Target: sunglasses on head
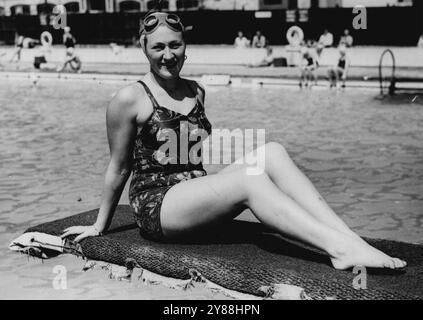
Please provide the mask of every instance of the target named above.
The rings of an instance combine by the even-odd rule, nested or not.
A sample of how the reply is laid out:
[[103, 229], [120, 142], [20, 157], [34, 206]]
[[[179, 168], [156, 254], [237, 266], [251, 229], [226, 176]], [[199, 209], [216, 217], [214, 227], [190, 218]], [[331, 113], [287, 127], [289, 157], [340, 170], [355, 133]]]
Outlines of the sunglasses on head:
[[181, 21], [180, 17], [175, 14], [159, 12], [154, 12], [156, 13], [147, 14], [142, 23], [140, 31], [140, 34], [148, 34], [153, 32], [161, 25], [165, 25], [174, 31], [179, 32], [184, 32], [188, 30], [188, 28], [185, 28]]

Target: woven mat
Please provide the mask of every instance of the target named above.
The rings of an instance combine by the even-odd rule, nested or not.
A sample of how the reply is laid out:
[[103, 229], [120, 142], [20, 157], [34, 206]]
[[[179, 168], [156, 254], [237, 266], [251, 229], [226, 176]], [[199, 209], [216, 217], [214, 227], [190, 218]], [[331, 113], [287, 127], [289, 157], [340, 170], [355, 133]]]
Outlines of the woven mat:
[[[140, 266], [152, 272], [173, 278], [186, 279], [190, 278], [189, 269], [195, 269], [207, 279], [223, 287], [240, 292], [262, 296], [259, 287], [274, 284], [287, 284], [302, 287], [311, 298], [320, 299], [334, 298], [339, 299], [421, 299], [423, 295], [423, 246], [384, 240], [375, 240], [367, 239], [371, 244], [389, 254], [405, 259], [409, 264], [405, 272], [379, 271], [369, 271], [367, 277], [367, 290], [356, 290], [353, 286], [353, 280], [357, 276], [350, 271], [338, 271], [333, 269], [327, 256], [318, 251], [282, 238], [256, 223], [238, 221], [234, 221], [199, 240], [195, 243], [164, 244], [151, 242], [141, 237], [134, 223], [132, 211], [129, 206], [118, 206], [111, 227], [105, 236], [85, 239], [81, 243], [83, 253], [87, 258], [122, 265], [129, 258], [135, 259]], [[89, 225], [95, 222], [98, 210], [94, 210], [30, 228], [26, 232], [41, 232], [59, 236], [64, 228], [76, 225]]]

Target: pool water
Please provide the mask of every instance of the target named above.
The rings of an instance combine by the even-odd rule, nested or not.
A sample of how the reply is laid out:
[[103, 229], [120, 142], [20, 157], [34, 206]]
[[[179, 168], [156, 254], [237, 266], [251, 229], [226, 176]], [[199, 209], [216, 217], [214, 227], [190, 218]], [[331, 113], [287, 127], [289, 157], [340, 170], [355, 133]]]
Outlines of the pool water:
[[[334, 91], [325, 90], [301, 91], [296, 88], [246, 88], [214, 87], [207, 90], [206, 109], [209, 119], [215, 128], [240, 129], [250, 128], [266, 130], [266, 140], [281, 142], [330, 204], [355, 231], [364, 236], [392, 239], [423, 244], [423, 106], [416, 99], [384, 100], [376, 99], [377, 92], [358, 90]], [[99, 206], [104, 173], [109, 159], [105, 125], [105, 110], [113, 94], [126, 83], [118, 82], [55, 80], [41, 80], [35, 88], [29, 80], [0, 79], [0, 256], [11, 255], [7, 250], [7, 244], [29, 226], [88, 210]], [[12, 273], [14, 260], [9, 258], [0, 264], [1, 269]], [[211, 174], [223, 167], [214, 165], [206, 167]], [[121, 203], [128, 203], [126, 188]]]

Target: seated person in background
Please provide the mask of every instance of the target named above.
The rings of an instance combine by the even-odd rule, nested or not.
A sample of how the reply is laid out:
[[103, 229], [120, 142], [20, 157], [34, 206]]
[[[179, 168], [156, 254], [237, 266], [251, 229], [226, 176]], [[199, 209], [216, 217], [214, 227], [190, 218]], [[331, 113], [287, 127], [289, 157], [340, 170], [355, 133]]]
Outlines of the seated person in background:
[[337, 87], [339, 79], [340, 80], [342, 80], [342, 88], [345, 88], [347, 76], [350, 64], [350, 61], [347, 55], [347, 51], [345, 46], [340, 46], [339, 49], [340, 56], [337, 65], [336, 65], [330, 69], [328, 74], [330, 83], [330, 88]]
[[301, 88], [305, 85], [305, 87], [312, 86], [312, 85], [317, 83], [317, 78], [315, 72], [318, 66], [316, 57], [310, 50], [310, 48], [304, 47], [302, 47], [301, 50], [302, 57], [301, 58], [300, 67], [301, 73], [300, 78], [300, 82], [299, 84]]
[[234, 45], [236, 48], [240, 48], [240, 49], [249, 47], [250, 43], [250, 41], [242, 34], [244, 33], [240, 31], [239, 30], [238, 35], [235, 40]]
[[123, 51], [123, 47], [118, 45], [119, 44], [112, 42], [114, 43], [110, 43], [109, 45], [114, 55], [116, 56], [120, 55]]
[[274, 62], [273, 49], [272, 47], [268, 46], [266, 49], [266, 56], [260, 62], [253, 64], [252, 64], [246, 65], [251, 68], [260, 67], [267, 67], [272, 66]]
[[257, 31], [255, 36], [253, 38], [252, 43], [252, 47], [255, 48], [265, 48], [267, 44], [267, 41], [265, 36], [260, 33], [262, 32], [258, 31]]
[[42, 70], [52, 70], [56, 69], [56, 65], [51, 63], [47, 63], [51, 55], [51, 46], [48, 44], [42, 44], [38, 49], [38, 50], [34, 56], [34, 60], [33, 65], [35, 69]]
[[339, 44], [342, 45], [346, 46], [348, 48], [353, 46], [353, 38], [350, 34], [349, 30], [347, 29], [345, 30], [344, 31], [344, 35], [341, 37], [340, 42]]
[[57, 68], [57, 72], [61, 72], [69, 65], [73, 71], [80, 73], [81, 73], [82, 62], [81, 61], [79, 57], [75, 52], [75, 48], [71, 47], [68, 47], [66, 51], [66, 56], [65, 61], [62, 67]]
[[334, 42], [333, 34], [331, 33], [326, 29], [325, 29], [323, 34], [321, 36], [319, 40], [319, 43], [323, 45], [325, 48], [333, 46]]
[[422, 34], [419, 39], [417, 46], [420, 48], [423, 48], [423, 34]]

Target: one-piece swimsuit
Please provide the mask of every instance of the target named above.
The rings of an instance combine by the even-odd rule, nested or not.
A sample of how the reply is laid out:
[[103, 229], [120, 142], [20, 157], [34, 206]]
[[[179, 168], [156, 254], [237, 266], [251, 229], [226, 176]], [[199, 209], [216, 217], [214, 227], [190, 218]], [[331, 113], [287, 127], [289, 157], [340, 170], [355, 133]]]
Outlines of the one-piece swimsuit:
[[143, 81], [138, 81], [144, 88], [153, 106], [153, 112], [149, 119], [143, 126], [138, 128], [133, 150], [132, 177], [129, 193], [129, 200], [134, 212], [136, 222], [143, 237], [155, 241], [166, 241], [161, 224], [160, 213], [163, 200], [167, 192], [176, 184], [208, 175], [202, 166], [202, 149], [197, 147], [211, 134], [211, 125], [206, 116], [203, 104], [198, 93], [204, 89], [197, 85], [195, 90], [187, 80], [186, 84], [196, 98], [196, 104], [189, 114], [185, 115], [159, 105], [148, 86]]

